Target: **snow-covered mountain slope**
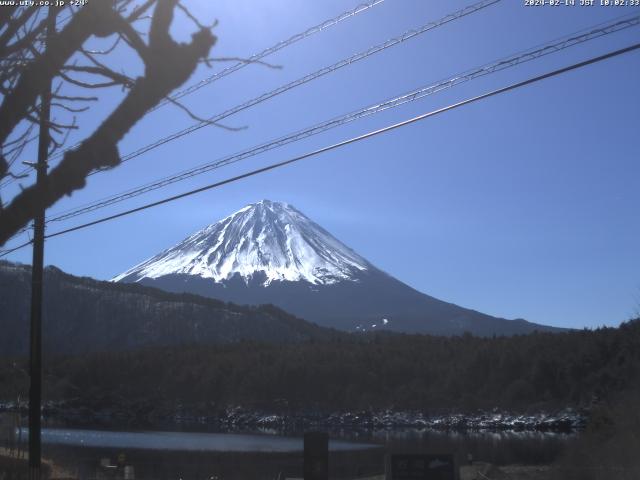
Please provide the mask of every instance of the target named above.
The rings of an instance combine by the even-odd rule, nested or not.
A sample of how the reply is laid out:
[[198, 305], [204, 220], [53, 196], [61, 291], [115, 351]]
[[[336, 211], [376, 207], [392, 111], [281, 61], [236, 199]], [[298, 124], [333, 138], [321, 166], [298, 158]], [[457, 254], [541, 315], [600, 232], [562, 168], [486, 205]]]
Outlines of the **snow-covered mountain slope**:
[[378, 269], [290, 205], [264, 200], [244, 208], [224, 219], [197, 232], [176, 245], [130, 269], [112, 280], [122, 282], [135, 282], [173, 292], [185, 292], [242, 304], [274, 304], [299, 317], [320, 325], [350, 331], [377, 330], [382, 329], [406, 332], [444, 335], [461, 334], [467, 331], [478, 335], [515, 334], [550, 328], [520, 320], [509, 320], [498, 318], [440, 300], [420, 292]]
[[303, 280], [315, 285], [327, 285], [343, 280], [355, 279], [358, 273], [372, 268], [369, 263], [293, 207], [285, 203], [264, 200], [245, 207], [220, 221], [197, 232], [173, 247], [151, 258], [115, 277], [113, 281], [138, 281], [144, 278], [154, 279], [171, 274], [187, 274], [212, 279], [217, 282], [228, 280], [237, 274], [248, 282], [257, 274], [264, 274], [264, 286], [274, 281], [298, 281]]

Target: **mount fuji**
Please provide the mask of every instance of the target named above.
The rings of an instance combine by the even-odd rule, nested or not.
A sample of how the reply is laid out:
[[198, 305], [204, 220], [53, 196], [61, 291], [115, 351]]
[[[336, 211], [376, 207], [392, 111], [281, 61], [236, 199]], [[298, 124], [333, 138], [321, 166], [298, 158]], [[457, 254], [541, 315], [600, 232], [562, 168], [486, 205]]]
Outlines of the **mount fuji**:
[[392, 330], [401, 332], [452, 335], [468, 332], [477, 335], [509, 335], [539, 331], [554, 331], [558, 329], [521, 320], [509, 320], [498, 318], [436, 299], [412, 288], [377, 268], [289, 204], [264, 200], [245, 207], [225, 218], [193, 234], [174, 246], [133, 267], [111, 280], [118, 282], [134, 282], [174, 292], [186, 292], [243, 304], [274, 304], [300, 317], [320, 325], [348, 331]]

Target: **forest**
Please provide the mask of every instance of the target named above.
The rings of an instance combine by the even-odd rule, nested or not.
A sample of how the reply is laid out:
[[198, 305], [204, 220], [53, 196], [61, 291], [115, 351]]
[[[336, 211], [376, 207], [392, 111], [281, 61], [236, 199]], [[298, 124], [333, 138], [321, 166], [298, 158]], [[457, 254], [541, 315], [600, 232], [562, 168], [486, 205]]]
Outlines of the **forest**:
[[[430, 412], [446, 410], [467, 411], [496, 408], [525, 412], [568, 407], [588, 408], [640, 385], [640, 318], [611, 328], [488, 338], [469, 336], [444, 337], [388, 333], [348, 334], [284, 344], [244, 341], [220, 345], [187, 345], [49, 357], [45, 364], [45, 400], [71, 400], [95, 410], [116, 407], [142, 409], [143, 413], [169, 411], [177, 405], [196, 411], [210, 411], [240, 405], [248, 408], [328, 411], [334, 409], [406, 409]], [[5, 358], [0, 364], [0, 398], [13, 400], [18, 393], [26, 394], [25, 358]]]

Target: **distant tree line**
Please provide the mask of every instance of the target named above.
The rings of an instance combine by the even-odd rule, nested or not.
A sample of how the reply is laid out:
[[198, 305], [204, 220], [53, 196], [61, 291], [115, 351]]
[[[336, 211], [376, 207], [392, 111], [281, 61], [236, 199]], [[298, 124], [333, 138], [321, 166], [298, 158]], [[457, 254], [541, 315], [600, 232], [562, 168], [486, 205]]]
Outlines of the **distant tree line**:
[[[214, 344], [235, 342], [241, 339], [255, 339], [275, 343], [303, 341], [309, 338], [324, 339], [341, 334], [303, 321], [273, 306], [240, 306], [194, 295], [170, 293], [141, 285], [99, 281], [85, 277], [76, 277], [65, 273], [54, 267], [46, 267], [45, 272], [43, 335], [43, 349], [46, 354], [63, 354], [74, 355], [94, 351], [129, 350], [151, 345], [166, 345]], [[0, 355], [27, 355], [29, 346], [30, 267], [0, 261]]]
[[[211, 410], [233, 405], [277, 409], [345, 409], [394, 408], [426, 410], [449, 409], [465, 410], [499, 408], [519, 410], [586, 406], [640, 384], [640, 323], [640, 319], [624, 323], [619, 327], [558, 333], [538, 333], [511, 337], [481, 338], [470, 335], [443, 337], [384, 333], [343, 335], [298, 343], [272, 344], [247, 341], [215, 346], [192, 345], [61, 357], [48, 360], [45, 375], [47, 396], [51, 399], [75, 399], [98, 408], [142, 402], [152, 409], [182, 405]], [[0, 397], [10, 399], [24, 378], [12, 360], [4, 360], [0, 365]]]

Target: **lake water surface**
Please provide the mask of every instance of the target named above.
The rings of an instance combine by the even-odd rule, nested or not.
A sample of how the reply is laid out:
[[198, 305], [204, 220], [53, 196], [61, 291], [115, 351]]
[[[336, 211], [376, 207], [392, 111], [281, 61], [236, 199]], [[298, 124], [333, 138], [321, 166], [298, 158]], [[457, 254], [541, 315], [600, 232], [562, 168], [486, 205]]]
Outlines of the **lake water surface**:
[[[288, 476], [301, 476], [303, 443], [302, 432], [285, 435], [275, 431], [262, 431], [237, 433], [166, 431], [123, 431], [65, 428], [45, 428], [42, 435], [44, 456], [52, 458], [73, 473], [87, 477], [94, 477], [100, 460], [106, 458], [115, 463], [118, 458], [135, 467], [136, 478], [179, 479], [217, 477], [221, 479], [273, 479], [282, 473]], [[530, 432], [437, 432], [428, 430], [400, 429], [359, 431], [346, 429], [330, 431], [330, 471], [333, 477], [347, 478], [384, 472], [385, 455], [389, 453], [411, 452], [436, 453], [455, 453], [463, 462], [470, 453], [475, 460], [486, 461], [497, 464], [544, 464], [553, 462], [575, 438], [576, 434]]]
[[[263, 452], [267, 453], [300, 452], [303, 448], [302, 438], [272, 435], [258, 434], [172, 432], [155, 431], [145, 432], [107, 431], [99, 430], [44, 428], [42, 432], [42, 442], [45, 444], [114, 449], [136, 449], [182, 451], [237, 452]], [[371, 448], [380, 448], [380, 445], [360, 443], [336, 439], [330, 441], [329, 449], [333, 451], [348, 450], [361, 450]], [[28, 431], [23, 429], [23, 436], [28, 439]]]

